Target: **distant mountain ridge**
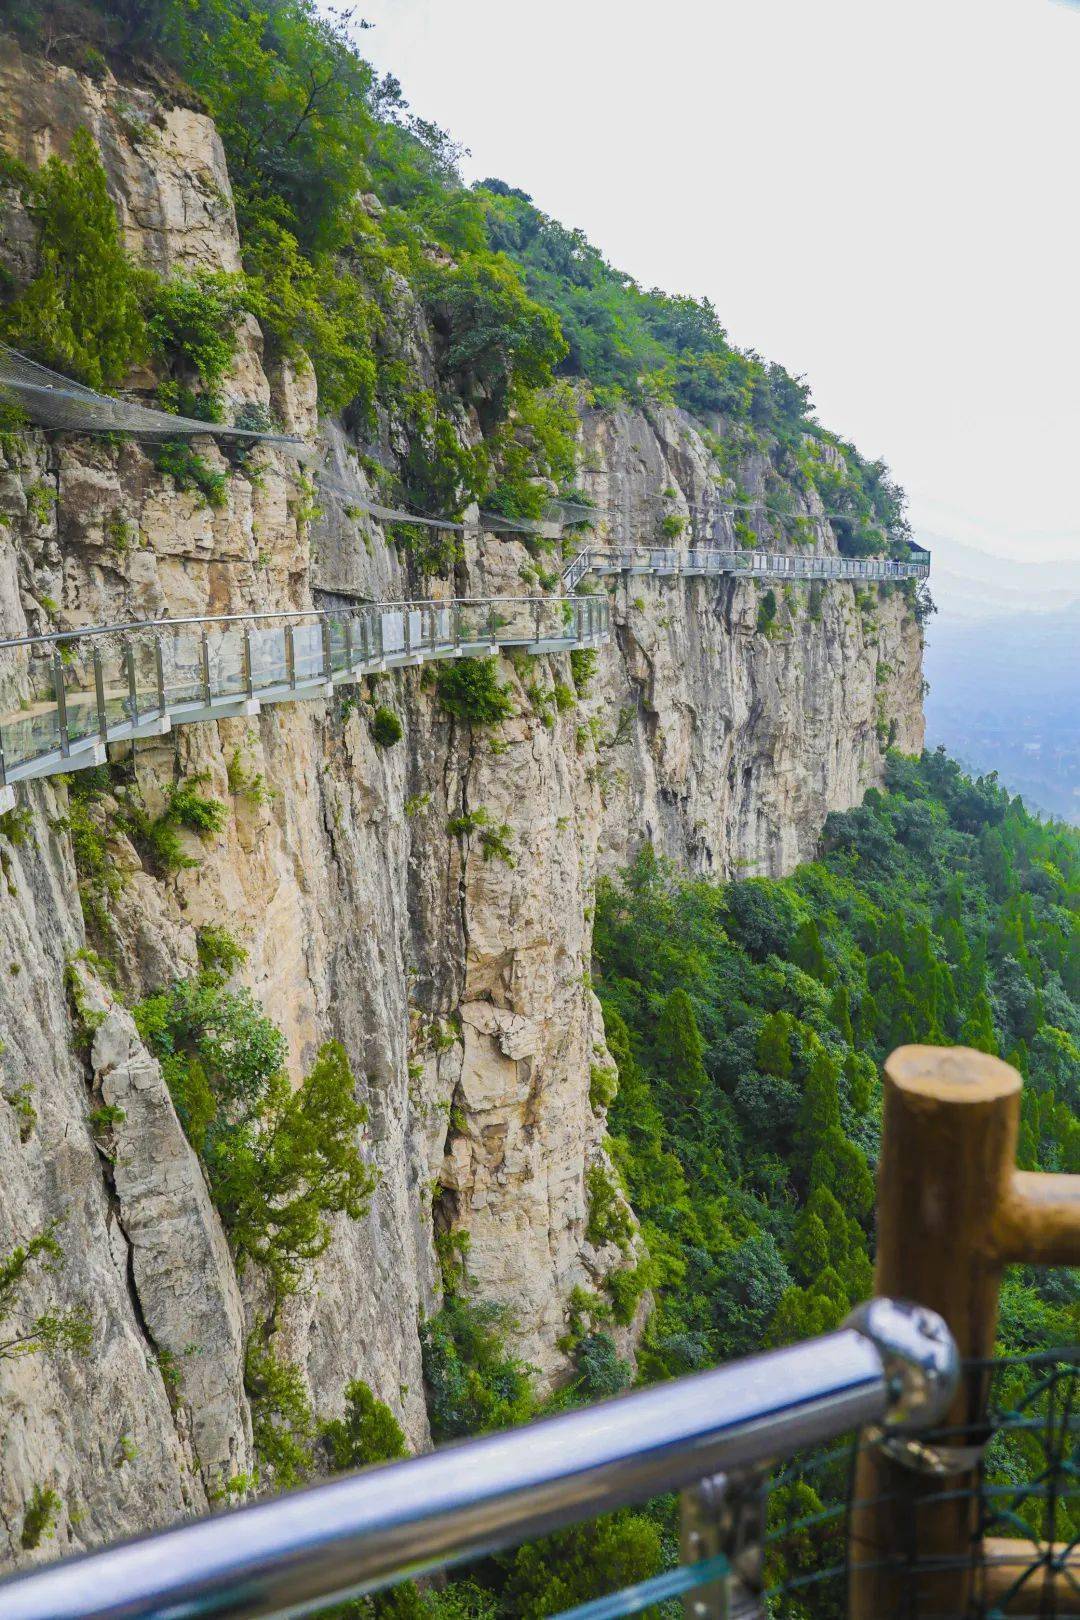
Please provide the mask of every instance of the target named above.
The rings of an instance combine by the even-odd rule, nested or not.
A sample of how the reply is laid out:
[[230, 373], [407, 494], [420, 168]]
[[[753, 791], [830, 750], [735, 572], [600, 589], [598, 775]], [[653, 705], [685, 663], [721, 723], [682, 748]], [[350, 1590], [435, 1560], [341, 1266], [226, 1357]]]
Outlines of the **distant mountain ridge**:
[[[928, 624], [924, 666], [930, 689], [926, 704], [928, 745], [942, 744], [969, 768], [981, 773], [996, 769], [1004, 786], [1023, 795], [1028, 806], [1080, 824], [1080, 564], [1039, 563], [1028, 566], [992, 558], [953, 543], [946, 551], [947, 563], [960, 553], [969, 553], [976, 566], [989, 561], [988, 572], [956, 577], [954, 567], [932, 572], [932, 589], [941, 611]], [[999, 605], [998, 591], [1006, 591], [1006, 606]], [[1053, 590], [1052, 605], [1042, 607]]]
[[1040, 613], [1060, 611], [1065, 604], [1080, 603], [1080, 558], [1052, 561], [1014, 559], [983, 551], [944, 535], [922, 530], [917, 538], [932, 551], [931, 590], [941, 614], [935, 625], [945, 622], [968, 622], [1014, 616], [1017, 612]]

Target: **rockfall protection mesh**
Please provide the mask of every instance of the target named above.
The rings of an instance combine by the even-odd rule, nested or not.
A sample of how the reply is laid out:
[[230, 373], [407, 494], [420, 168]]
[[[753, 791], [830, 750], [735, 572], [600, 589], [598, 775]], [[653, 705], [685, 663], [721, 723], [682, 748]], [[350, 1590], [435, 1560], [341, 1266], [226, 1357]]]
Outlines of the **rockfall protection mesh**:
[[180, 416], [102, 394], [43, 366], [0, 342], [0, 403], [10, 407], [35, 426], [78, 433], [123, 433], [137, 438], [157, 441], [203, 435], [270, 443], [289, 448], [304, 448], [302, 439], [276, 433]]
[[445, 518], [432, 518], [389, 507], [374, 501], [348, 485], [325, 467], [318, 467], [313, 469], [319, 493], [329, 493], [338, 497], [347, 509], [351, 508], [375, 517], [381, 521], [421, 525], [425, 527], [461, 532], [465, 532], [466, 526], [462, 521]]

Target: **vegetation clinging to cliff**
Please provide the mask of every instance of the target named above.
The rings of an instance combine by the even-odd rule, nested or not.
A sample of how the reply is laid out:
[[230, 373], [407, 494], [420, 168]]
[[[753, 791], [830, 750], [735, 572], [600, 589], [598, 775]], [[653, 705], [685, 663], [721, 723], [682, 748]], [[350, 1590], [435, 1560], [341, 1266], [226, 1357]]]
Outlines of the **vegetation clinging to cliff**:
[[205, 969], [141, 1003], [134, 1012], [140, 1033], [158, 1059], [184, 1128], [206, 1169], [211, 1193], [237, 1259], [253, 1261], [265, 1270], [276, 1300], [296, 1288], [303, 1265], [323, 1252], [330, 1239], [329, 1216], [343, 1212], [355, 1219], [365, 1213], [376, 1178], [362, 1156], [357, 1134], [367, 1112], [355, 1099], [353, 1078], [342, 1047], [333, 1041], [321, 1047], [309, 1076], [294, 1093], [283, 1068], [285, 1049], [281, 1031], [258, 1009], [249, 992], [228, 990], [219, 972]]
[[[323, 18], [311, 0], [275, 0], [258, 10], [243, 0], [35, 0], [11, 23], [31, 48], [49, 31], [76, 61], [93, 71], [105, 56], [126, 67], [133, 51], [165, 63], [203, 98], [224, 138], [241, 230], [247, 304], [261, 319], [273, 351], [312, 360], [324, 411], [348, 410], [355, 429], [367, 433], [381, 414], [409, 448], [398, 470], [401, 496], [422, 511], [451, 513], [478, 497], [508, 517], [537, 517], [547, 479], [573, 484], [574, 418], [566, 394], [551, 387], [554, 373], [585, 379], [598, 403], [672, 401], [721, 426], [716, 448], [725, 474], [735, 472], [740, 454], [755, 446], [773, 457], [779, 476], [820, 492], [839, 518], [841, 548], [857, 555], [907, 538], [901, 495], [881, 462], [869, 462], [814, 421], [807, 385], [780, 366], [731, 344], [710, 301], [643, 289], [607, 262], [582, 234], [544, 216], [525, 194], [495, 179], [469, 190], [459, 173], [460, 150], [445, 131], [411, 113], [393, 76], [377, 77], [350, 37], [347, 22]], [[402, 313], [403, 282], [419, 302], [436, 341], [437, 387], [417, 374]], [[481, 431], [466, 450], [470, 417]]]

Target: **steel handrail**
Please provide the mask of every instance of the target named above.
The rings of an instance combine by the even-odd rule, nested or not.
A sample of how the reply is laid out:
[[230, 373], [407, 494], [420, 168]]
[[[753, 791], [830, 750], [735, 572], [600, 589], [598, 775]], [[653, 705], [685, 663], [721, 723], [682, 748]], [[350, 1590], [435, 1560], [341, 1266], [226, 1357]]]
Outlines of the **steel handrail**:
[[416, 611], [427, 608], [484, 607], [495, 610], [501, 605], [578, 603], [596, 598], [568, 596], [545, 597], [520, 595], [495, 597], [484, 596], [424, 599], [359, 601], [343, 609], [302, 609], [217, 615], [175, 617], [84, 626], [26, 637], [0, 639], [0, 652], [42, 644], [66, 643], [93, 636], [130, 634], [212, 624], [255, 623], [290, 620], [342, 620], [368, 612], [393, 612]]
[[347, 611], [313, 610], [146, 621], [11, 640], [5, 646], [26, 656], [6, 669], [25, 689], [11, 698], [19, 707], [0, 713], [0, 812], [11, 808], [13, 786], [19, 781], [105, 763], [105, 744], [165, 733], [173, 725], [257, 713], [262, 704], [329, 695], [333, 687], [385, 669], [512, 647], [538, 653], [599, 646], [609, 635], [610, 611], [606, 599], [589, 596], [485, 597], [361, 604]]
[[675, 548], [600, 545], [582, 549], [563, 570], [564, 585], [571, 590], [590, 569], [612, 563], [632, 567], [633, 558], [644, 559], [647, 571], [683, 574], [709, 573], [737, 575], [749, 573], [782, 579], [795, 577], [850, 580], [927, 578], [930, 571], [930, 552], [912, 550], [911, 560], [884, 558], [851, 558], [831, 553], [771, 553], [758, 549], [733, 552], [709, 545]]
[[301, 1615], [328, 1603], [492, 1551], [707, 1478], [719, 1489], [720, 1481], [869, 1423], [907, 1433], [938, 1421], [952, 1396], [958, 1375], [955, 1347], [941, 1319], [918, 1308], [878, 1299], [832, 1334], [502, 1433], [355, 1475], [73, 1559], [0, 1583], [2, 1620], [170, 1620], [212, 1614], [222, 1620], [252, 1620]]

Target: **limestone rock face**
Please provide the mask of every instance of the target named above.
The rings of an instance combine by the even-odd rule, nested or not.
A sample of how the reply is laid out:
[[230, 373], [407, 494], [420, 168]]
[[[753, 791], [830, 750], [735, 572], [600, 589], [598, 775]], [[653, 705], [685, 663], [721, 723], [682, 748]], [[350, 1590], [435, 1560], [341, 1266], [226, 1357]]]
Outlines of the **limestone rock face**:
[[250, 1419], [243, 1393], [244, 1311], [228, 1248], [199, 1163], [183, 1131], [159, 1067], [139, 1039], [130, 1015], [105, 994], [80, 962], [72, 965], [78, 1004], [96, 1025], [91, 1042], [92, 1095], [108, 1109], [108, 1122], [97, 1127], [109, 1141], [103, 1151], [109, 1161], [117, 1221], [129, 1245], [131, 1276], [147, 1333], [156, 1349], [168, 1393], [190, 1430], [192, 1446], [208, 1488], [220, 1490], [228, 1480], [252, 1468]]
[[[630, 859], [645, 839], [693, 870], [783, 872], [811, 852], [828, 810], [853, 804], [880, 774], [884, 738], [914, 750], [922, 740], [920, 633], [901, 594], [858, 596], [850, 585], [780, 590], [775, 630], [758, 631], [759, 588], [749, 583], [632, 579], [611, 589], [615, 633], [578, 705], [565, 708], [574, 677], [564, 656], [497, 661], [515, 713], [494, 730], [467, 727], [445, 712], [425, 671], [391, 672], [379, 684], [116, 749], [111, 781], [81, 806], [121, 880], [90, 930], [115, 965], [112, 987], [89, 959], [78, 885], [94, 919], [93, 872], [73, 864], [72, 805], [61, 781], [20, 789], [21, 816], [0, 825], [0, 1255], [53, 1225], [63, 1261], [50, 1275], [33, 1270], [12, 1308], [11, 1324], [85, 1303], [93, 1313], [93, 1352], [0, 1357], [0, 1559], [20, 1563], [194, 1513], [252, 1463], [251, 1413], [243, 1378], [245, 1346], [264, 1304], [257, 1275], [237, 1276], [198, 1161], [185, 1139], [159, 1068], [137, 1036], [127, 1005], [197, 970], [200, 929], [226, 928], [248, 953], [236, 973], [286, 1035], [290, 1080], [298, 1085], [328, 1039], [344, 1043], [368, 1117], [358, 1144], [380, 1175], [367, 1217], [336, 1220], [331, 1244], [278, 1314], [274, 1352], [298, 1365], [318, 1417], [340, 1413], [347, 1383], [361, 1378], [396, 1411], [413, 1446], [427, 1444], [419, 1325], [441, 1299], [434, 1233], [463, 1230], [479, 1295], [505, 1305], [521, 1354], [552, 1384], [567, 1370], [559, 1347], [570, 1293], [635, 1258], [588, 1242], [587, 1169], [603, 1161], [604, 1117], [589, 1104], [590, 1068], [611, 1065], [589, 981], [595, 876]], [[174, 487], [141, 447], [30, 435], [0, 453], [0, 633], [9, 636], [149, 617], [294, 610], [409, 594], [408, 562], [355, 504], [372, 493], [340, 425], [320, 424], [311, 373], [263, 370], [260, 334], [246, 327], [227, 396], [273, 403], [279, 421], [313, 440], [327, 475], [314, 512], [305, 470], [278, 450], [259, 450], [256, 478], [205, 452], [228, 477], [226, 505], [213, 511]], [[240, 264], [221, 141], [206, 117], [105, 78], [98, 83], [0, 47], [0, 146], [31, 164], [61, 150], [81, 123], [98, 139], [133, 252], [159, 271]], [[664, 513], [694, 514], [675, 544], [704, 536], [734, 543], [721, 478], [701, 427], [676, 411], [582, 413], [582, 466], [611, 544], [658, 543]], [[124, 794], [159, 815], [175, 782], [193, 780], [226, 811], [220, 832], [178, 834], [191, 865], [166, 874], [119, 820]], [[522, 594], [523, 546], [470, 531], [454, 581], [424, 582], [425, 594]], [[22, 1518], [35, 1485], [53, 1487], [64, 1502], [55, 1541], [23, 1550]], [[3, 225], [2, 262], [25, 270], [32, 235], [14, 207]], [[402, 316], [421, 370], [432, 371], [430, 338], [404, 287]], [[377, 748], [370, 718], [386, 702], [403, 721], [402, 741]], [[0, 688], [18, 691], [19, 661], [0, 656]], [[639, 1322], [621, 1332], [620, 1351], [630, 1355]], [[764, 476], [750, 457], [742, 482]]]
[[[0, 1557], [7, 1564], [51, 1557], [207, 1508], [191, 1447], [174, 1422], [154, 1342], [147, 1331], [134, 1280], [133, 1253], [89, 1122], [93, 1102], [65, 987], [65, 963], [82, 945], [82, 922], [65, 837], [50, 829], [63, 807], [63, 794], [45, 785], [35, 794], [33, 820], [22, 843], [0, 840], [0, 970], [4, 975], [0, 1006], [0, 1223], [3, 1256], [50, 1228], [61, 1252], [56, 1270], [31, 1267], [0, 1327], [0, 1343], [17, 1339], [41, 1314], [80, 1306], [91, 1313], [90, 1353], [40, 1353], [0, 1359]], [[24, 1516], [34, 1488], [38, 1485], [55, 1490], [63, 1503], [54, 1538], [29, 1552], [21, 1547]]]

